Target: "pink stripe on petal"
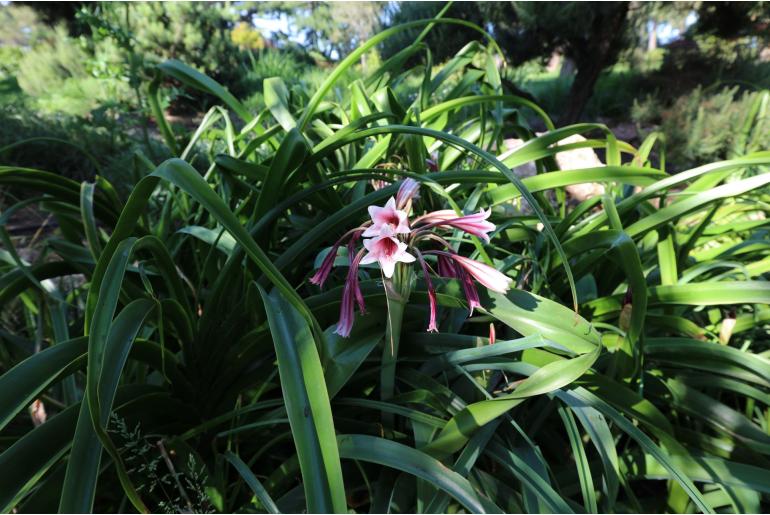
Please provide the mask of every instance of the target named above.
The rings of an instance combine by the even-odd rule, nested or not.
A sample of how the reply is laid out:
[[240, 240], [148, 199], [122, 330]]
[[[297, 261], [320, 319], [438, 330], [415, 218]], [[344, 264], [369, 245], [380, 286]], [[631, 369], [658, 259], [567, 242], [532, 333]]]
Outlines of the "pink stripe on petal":
[[372, 226], [366, 229], [362, 236], [366, 237], [391, 236], [397, 234], [407, 234], [411, 232], [408, 219], [406, 212], [397, 208], [395, 199], [391, 197], [384, 207], [374, 206], [369, 206], [368, 211], [372, 220]]
[[364, 246], [368, 253], [363, 259], [364, 264], [373, 262], [376, 260], [379, 264], [386, 278], [392, 277], [397, 262], [411, 263], [415, 260], [414, 256], [406, 252], [407, 244], [398, 240], [392, 236], [380, 236], [372, 239], [365, 239], [363, 242]]

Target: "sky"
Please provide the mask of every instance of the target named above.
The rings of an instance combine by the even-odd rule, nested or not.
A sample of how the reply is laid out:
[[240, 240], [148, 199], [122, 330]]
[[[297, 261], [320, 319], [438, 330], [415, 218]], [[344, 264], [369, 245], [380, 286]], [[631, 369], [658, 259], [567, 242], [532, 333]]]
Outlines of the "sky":
[[[255, 28], [259, 29], [263, 34], [271, 36], [277, 32], [281, 32], [287, 35], [291, 41], [301, 44], [305, 44], [305, 39], [304, 34], [298, 33], [290, 25], [290, 20], [284, 13], [277, 17], [253, 17], [252, 22]], [[657, 31], [658, 40], [662, 44], [666, 44], [678, 38], [681, 34], [680, 30], [667, 23], [658, 24]], [[684, 22], [687, 29], [697, 21], [697, 15], [692, 11], [687, 17]]]
[[252, 17], [252, 24], [263, 34], [267, 36], [269, 33], [269, 37], [278, 32], [282, 32], [288, 35], [290, 40], [300, 44], [305, 44], [305, 39], [304, 34], [297, 34], [292, 26], [291, 28], [289, 18], [284, 14], [279, 15], [281, 16], [275, 18], [271, 17]]
[[[657, 26], [657, 35], [658, 39], [661, 44], [666, 44], [678, 38], [681, 34], [681, 32], [668, 23], [664, 23]], [[697, 21], [697, 15], [692, 11], [685, 20], [685, 25], [687, 29]]]

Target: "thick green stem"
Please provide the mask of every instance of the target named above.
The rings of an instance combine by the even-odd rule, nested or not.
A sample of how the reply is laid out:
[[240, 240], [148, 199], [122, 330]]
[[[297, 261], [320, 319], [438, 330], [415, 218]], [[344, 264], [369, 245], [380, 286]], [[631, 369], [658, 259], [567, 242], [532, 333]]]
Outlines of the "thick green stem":
[[[384, 345], [383, 350], [381, 372], [381, 399], [385, 401], [392, 398], [395, 388], [395, 378], [397, 357], [404, 311], [409, 299], [413, 277], [411, 265], [398, 264], [392, 278], [384, 280], [388, 312]], [[390, 428], [393, 423], [393, 413], [383, 413], [383, 425]]]

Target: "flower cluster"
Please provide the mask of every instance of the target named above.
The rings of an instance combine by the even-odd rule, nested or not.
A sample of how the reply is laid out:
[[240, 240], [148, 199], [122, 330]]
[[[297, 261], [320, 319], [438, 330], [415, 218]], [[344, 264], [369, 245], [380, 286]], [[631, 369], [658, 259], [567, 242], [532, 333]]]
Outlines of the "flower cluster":
[[[438, 331], [436, 294], [431, 279], [431, 274], [441, 277], [457, 279], [461, 284], [471, 313], [480, 305], [478, 293], [474, 280], [491, 290], [502, 293], [510, 288], [511, 279], [492, 267], [480, 262], [457, 254], [445, 239], [437, 233], [437, 229], [446, 228], [458, 229], [489, 242], [489, 233], [495, 230], [495, 225], [488, 221], [490, 210], [459, 217], [453, 210], [434, 211], [415, 218], [410, 224], [409, 215], [413, 199], [418, 197], [419, 183], [411, 179], [405, 179], [402, 183], [395, 198], [391, 197], [383, 207], [371, 205], [368, 209], [371, 220], [345, 234], [337, 241], [323, 261], [317, 272], [311, 277], [310, 282], [322, 287], [330, 273], [339, 247], [347, 240], [349, 268], [343, 292], [339, 322], [335, 332], [345, 337], [350, 335], [354, 318], [354, 308], [357, 303], [360, 312], [365, 314], [365, 305], [358, 281], [358, 269], [361, 264], [378, 263], [384, 277], [389, 279], [393, 276], [397, 263], [411, 263], [419, 261], [427, 286], [430, 306], [430, 316], [428, 331]], [[439, 243], [440, 249], [419, 251], [418, 245], [424, 242]], [[433, 254], [437, 262], [437, 270], [433, 271], [424, 257]], [[363, 248], [356, 252], [357, 242], [362, 238]]]

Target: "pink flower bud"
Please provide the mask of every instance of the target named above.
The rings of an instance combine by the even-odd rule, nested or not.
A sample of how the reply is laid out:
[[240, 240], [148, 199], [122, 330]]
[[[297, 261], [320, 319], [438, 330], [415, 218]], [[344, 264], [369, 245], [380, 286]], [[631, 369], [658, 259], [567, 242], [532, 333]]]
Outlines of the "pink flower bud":
[[437, 304], [436, 293], [431, 281], [429, 271], [427, 264], [420, 253], [418, 251], [417, 253], [419, 261], [422, 268], [428, 291], [430, 315], [429, 320], [429, 324], [427, 330], [429, 332], [438, 332], [436, 319], [437, 315]]
[[348, 337], [351, 332], [354, 320], [354, 302], [358, 303], [359, 310], [363, 315], [365, 312], [364, 299], [358, 281], [358, 270], [364, 251], [360, 251], [351, 262], [344, 287], [340, 310], [340, 318], [336, 328], [335, 333], [343, 337]]
[[341, 241], [338, 241], [330, 250], [328, 254], [325, 257], [321, 265], [317, 271], [309, 280], [312, 284], [322, 287], [329, 275], [332, 269], [334, 261], [337, 255], [338, 250], [341, 245]]
[[472, 315], [475, 308], [482, 307], [479, 299], [478, 292], [469, 274], [465, 272], [466, 271], [458, 267], [456, 269], [458, 273], [458, 278], [460, 279], [469, 308], [470, 315]]
[[406, 178], [401, 184], [397, 193], [396, 200], [396, 209], [404, 209], [413, 198], [419, 198], [419, 193], [420, 183], [410, 178]]
[[455, 266], [451, 259], [440, 254], [437, 255], [438, 267], [438, 275], [442, 277], [451, 278], [457, 278], [458, 276]]

